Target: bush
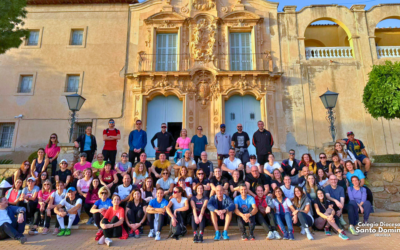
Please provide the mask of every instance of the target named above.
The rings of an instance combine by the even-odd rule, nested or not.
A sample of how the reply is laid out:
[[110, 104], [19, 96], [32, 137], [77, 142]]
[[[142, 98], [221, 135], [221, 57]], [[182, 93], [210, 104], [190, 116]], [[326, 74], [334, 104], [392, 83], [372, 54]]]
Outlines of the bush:
[[398, 154], [389, 154], [387, 155], [374, 155], [373, 158], [373, 163], [400, 163], [400, 155]]
[[4, 160], [0, 159], [0, 165], [11, 164], [14, 162], [12, 160], [2, 159]]
[[38, 157], [37, 152], [36, 150], [35, 152], [33, 152], [28, 158], [28, 160], [31, 164], [32, 162], [32, 161]]

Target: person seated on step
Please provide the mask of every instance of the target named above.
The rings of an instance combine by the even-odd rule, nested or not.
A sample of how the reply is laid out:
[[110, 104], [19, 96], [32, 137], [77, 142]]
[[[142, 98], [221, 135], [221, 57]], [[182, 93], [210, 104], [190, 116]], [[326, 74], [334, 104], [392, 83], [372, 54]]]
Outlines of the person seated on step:
[[223, 189], [224, 193], [224, 194], [228, 195], [228, 191], [229, 185], [228, 180], [224, 177], [222, 176], [222, 172], [221, 168], [215, 168], [214, 170], [214, 174], [210, 181], [211, 190], [210, 197], [216, 194], [216, 187], [219, 185], [221, 185]]
[[[189, 200], [186, 196], [185, 190], [181, 187], [178, 186], [173, 188], [173, 198], [169, 202], [166, 208], [166, 211], [170, 218], [170, 222], [171, 226], [173, 232], [176, 231], [178, 232], [173, 234], [178, 241], [179, 236], [184, 236], [186, 230], [186, 226], [187, 220], [189, 213]], [[178, 227], [181, 230], [177, 230]]]
[[150, 231], [148, 237], [151, 238], [155, 238], [156, 242], [161, 240], [161, 232], [163, 225], [164, 227], [164, 222], [166, 210], [166, 206], [168, 205], [168, 201], [164, 199], [164, 191], [162, 188], [158, 188], [156, 194], [156, 198], [151, 200], [148, 205], [146, 210], [147, 214], [147, 219], [149, 223], [150, 229]]
[[93, 215], [95, 225], [98, 229], [95, 240], [98, 241], [103, 235], [103, 231], [100, 225], [101, 220], [103, 219], [105, 214], [108, 209], [109, 208], [113, 206], [112, 201], [109, 197], [110, 197], [110, 193], [109, 189], [105, 186], [104, 186], [100, 188], [98, 192], [98, 196], [101, 198], [95, 202], [90, 211]]
[[336, 214], [340, 219], [340, 226], [342, 226], [346, 225], [346, 223], [343, 218], [343, 214], [342, 216], [345, 200], [345, 192], [343, 188], [344, 187], [339, 186], [338, 183], [338, 178], [334, 175], [330, 175], [329, 177], [329, 181], [330, 185], [329, 185], [324, 188], [325, 194], [327, 199], [333, 202], [338, 208], [337, 212], [336, 210]]
[[[82, 204], [82, 199], [76, 195], [76, 190], [73, 186], [67, 189], [67, 197], [60, 202], [54, 209], [56, 216], [57, 214], [57, 219], [61, 228], [61, 229], [57, 236], [70, 236], [71, 232], [72, 225], [76, 225], [79, 223]], [[67, 228], [64, 227], [67, 222]]]
[[25, 219], [26, 209], [23, 207], [13, 206], [9, 206], [8, 201], [5, 197], [0, 197], [0, 241], [7, 238], [11, 238], [14, 240], [18, 240], [22, 245], [28, 240], [23, 234], [25, 227], [26, 220]]
[[[51, 219], [51, 215], [55, 215], [54, 209], [62, 200], [66, 198], [67, 194], [67, 191], [66, 191], [64, 182], [60, 181], [56, 183], [56, 191], [54, 192], [50, 195], [50, 199], [46, 212], [46, 219]], [[58, 220], [56, 220], [55, 228], [53, 232], [53, 236], [58, 234], [60, 230], [60, 226]], [[50, 225], [50, 220], [49, 223]]]
[[[196, 195], [191, 198], [190, 203], [193, 212], [192, 215], [192, 228], [194, 232], [194, 236], [193, 241], [195, 243], [202, 243], [203, 241], [203, 235], [206, 223], [205, 213], [206, 213], [208, 201], [208, 197], [204, 195], [205, 193], [205, 186], [200, 183], [198, 183], [193, 189], [195, 190], [196, 194]], [[197, 171], [204, 171], [201, 169]]]
[[[215, 235], [214, 240], [217, 241], [221, 240], [221, 234], [218, 228], [219, 224], [224, 226], [224, 230], [222, 234], [222, 237], [225, 240], [229, 240], [230, 238], [228, 235], [228, 229], [232, 218], [232, 214], [235, 209], [235, 205], [232, 201], [228, 196], [224, 194], [224, 189], [220, 184], [216, 188], [216, 194], [210, 197], [210, 199], [207, 205], [208, 210], [210, 211], [212, 223], [215, 230]], [[215, 168], [218, 169], [220, 168]]]
[[177, 178], [180, 173], [180, 169], [181, 170], [183, 166], [187, 168], [188, 172], [188, 176], [193, 177], [194, 175], [194, 171], [196, 170], [197, 166], [195, 161], [191, 158], [191, 154], [190, 150], [186, 150], [188, 151], [185, 151], [184, 156], [179, 160], [177, 162], [173, 167], [175, 171], [175, 175]]
[[[285, 197], [284, 194], [281, 189], [277, 187], [273, 191], [273, 204], [275, 211], [275, 218], [279, 227], [281, 230], [283, 235], [283, 239], [286, 240], [294, 240], [293, 229], [293, 219], [291, 213], [292, 213], [296, 210], [295, 209], [292, 203], [289, 198]], [[286, 231], [285, 225], [287, 226], [287, 230]]]
[[229, 151], [229, 157], [225, 159], [224, 160], [222, 165], [221, 168], [223, 172], [222, 175], [229, 180], [233, 178], [231, 176], [234, 170], [238, 170], [240, 174], [240, 180], [243, 180], [244, 174], [244, 165], [243, 165], [241, 160], [240, 159], [235, 157], [235, 149], [231, 148]]
[[[127, 202], [128, 202], [131, 191], [137, 188], [136, 186], [131, 184], [131, 179], [130, 175], [126, 173], [123, 177], [123, 184], [119, 185], [115, 190], [114, 194], [118, 194], [119, 198], [120, 196], [121, 201], [119, 205], [120, 207], [125, 208]], [[152, 179], [150, 178], [149, 178], [150, 180]]]
[[273, 207], [272, 198], [269, 196], [264, 195], [264, 191], [263, 186], [259, 185], [256, 188], [256, 192], [257, 196], [255, 198], [256, 206], [258, 210], [257, 214], [255, 216], [255, 221], [262, 226], [266, 233], [268, 233], [267, 237], [267, 241], [268, 240], [276, 239], [280, 241], [281, 237], [277, 231], [276, 232], [277, 228], [275, 220], [275, 215]]
[[295, 187], [294, 192], [295, 196], [293, 200], [293, 205], [296, 210], [292, 213], [293, 217], [293, 224], [301, 227], [301, 233], [302, 235], [306, 234], [309, 241], [310, 240], [314, 240], [314, 239], [310, 231], [310, 229], [312, 226], [314, 222], [312, 206], [312, 203], [305, 193], [301, 187]]
[[143, 226], [146, 220], [147, 215], [146, 211], [147, 207], [147, 202], [144, 201], [141, 197], [141, 193], [139, 189], [134, 189], [129, 196], [129, 199], [125, 209], [126, 211], [125, 218], [126, 216], [126, 223], [129, 229], [129, 237], [141, 238], [140, 237], [140, 232], [144, 233], [143, 232]]
[[150, 169], [151, 176], [155, 184], [158, 179], [162, 178], [161, 174], [162, 170], [166, 169], [171, 173], [172, 168], [171, 164], [169, 160], [167, 160], [166, 155], [165, 153], [160, 153], [159, 155], [159, 159], [155, 160], [152, 165]]
[[[254, 197], [246, 193], [248, 192], [246, 184], [240, 184], [239, 189], [240, 195], [235, 197], [234, 201], [235, 207], [235, 211], [234, 211], [237, 216], [237, 222], [240, 230], [242, 234], [241, 238], [245, 241], [249, 240], [254, 241], [255, 239], [254, 234], [255, 224], [256, 224], [255, 220], [255, 216], [258, 211], [255, 201]], [[246, 234], [246, 225], [250, 226], [249, 227], [249, 235]], [[254, 167], [253, 168], [258, 172], [258, 168]]]

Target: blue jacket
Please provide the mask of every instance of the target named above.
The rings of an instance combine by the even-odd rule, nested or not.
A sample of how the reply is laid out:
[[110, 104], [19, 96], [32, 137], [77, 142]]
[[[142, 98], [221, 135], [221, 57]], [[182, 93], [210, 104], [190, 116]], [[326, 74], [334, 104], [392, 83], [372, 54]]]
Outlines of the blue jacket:
[[12, 222], [12, 226], [15, 228], [17, 228], [17, 217], [18, 215], [21, 211], [24, 212], [24, 223], [23, 221], [24, 225], [26, 221], [26, 209], [23, 207], [21, 207], [9, 205], [6, 209], [7, 211], [7, 213], [10, 218]]
[[140, 149], [144, 150], [147, 144], [147, 133], [143, 130], [137, 131], [139, 130], [134, 130], [130, 132], [128, 143], [129, 143], [129, 150], [132, 151], [135, 149]]
[[[223, 209], [225, 209], [228, 211], [232, 212], [235, 210], [235, 206], [233, 202], [229, 197], [224, 194], [223, 197], [222, 206], [223, 204]], [[217, 210], [218, 208], [217, 196], [215, 195], [209, 199], [208, 205], [207, 203], [207, 208], [211, 211]]]

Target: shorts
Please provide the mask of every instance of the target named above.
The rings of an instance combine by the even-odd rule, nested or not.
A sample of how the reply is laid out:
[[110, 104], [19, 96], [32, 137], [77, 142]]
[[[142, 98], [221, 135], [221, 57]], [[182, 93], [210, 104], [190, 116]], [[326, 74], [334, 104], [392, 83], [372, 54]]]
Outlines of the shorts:
[[217, 159], [220, 160], [224, 160], [224, 159], [229, 157], [229, 155], [222, 154], [218, 154]]
[[363, 163], [363, 160], [367, 158], [369, 158], [363, 154], [359, 154], [361, 155], [357, 155], [356, 158], [358, 160], [362, 163]]

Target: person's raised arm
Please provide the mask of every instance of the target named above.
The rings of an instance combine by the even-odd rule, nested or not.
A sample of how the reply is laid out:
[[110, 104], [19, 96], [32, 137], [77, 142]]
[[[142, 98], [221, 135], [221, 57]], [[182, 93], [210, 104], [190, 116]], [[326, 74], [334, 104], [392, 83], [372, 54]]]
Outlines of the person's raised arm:
[[253, 193], [250, 188], [250, 183], [246, 181], [245, 183], [247, 187], [247, 193], [253, 197], [255, 198], [256, 196], [257, 195]]
[[336, 142], [339, 142], [343, 144], [346, 144], [346, 141], [342, 139], [337, 139]]

